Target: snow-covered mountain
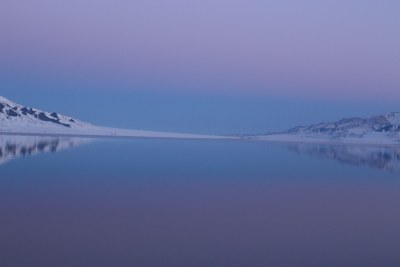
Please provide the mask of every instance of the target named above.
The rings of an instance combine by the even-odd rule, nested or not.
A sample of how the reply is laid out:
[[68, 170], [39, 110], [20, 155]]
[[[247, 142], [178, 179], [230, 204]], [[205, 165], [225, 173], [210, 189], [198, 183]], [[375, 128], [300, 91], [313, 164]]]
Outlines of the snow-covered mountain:
[[351, 118], [346, 118], [335, 122], [321, 123], [315, 124], [308, 126], [299, 126], [291, 129], [286, 132], [280, 133], [261, 135], [249, 136], [249, 138], [270, 141], [318, 142], [332, 142], [355, 143], [391, 144], [400, 143], [400, 113], [395, 112], [384, 115], [375, 116], [368, 118], [361, 118], [357, 117]]
[[22, 127], [26, 126], [39, 127], [55, 128], [56, 129], [60, 128], [85, 129], [93, 127], [93, 125], [81, 121], [74, 118], [62, 115], [55, 112], [47, 112], [18, 104], [11, 101], [1, 96], [0, 97], [0, 128], [7, 128], [7, 126], [14, 127]]
[[220, 139], [231, 138], [220, 136], [191, 134], [149, 131], [122, 129], [96, 126], [86, 122], [54, 112], [47, 112], [16, 103], [0, 96], [0, 133], [15, 134], [64, 135], [104, 136], [131, 137], [166, 138], [202, 139]]

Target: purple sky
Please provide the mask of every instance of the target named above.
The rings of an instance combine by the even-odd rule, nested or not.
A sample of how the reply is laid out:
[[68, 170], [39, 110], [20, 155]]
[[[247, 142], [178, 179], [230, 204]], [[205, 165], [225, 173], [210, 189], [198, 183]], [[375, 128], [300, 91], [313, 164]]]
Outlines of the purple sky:
[[24, 1], [12, 0], [2, 0], [0, 5], [1, 49], [2, 64], [9, 64], [13, 71], [33, 72], [35, 76], [52, 74], [59, 78], [87, 79], [102, 83], [149, 86], [160, 88], [183, 88], [187, 90], [235, 90], [287, 95], [297, 94], [326, 95], [334, 96], [361, 93], [368, 95], [383, 94], [400, 96], [400, 1], [299, 1], [295, 0], [259, 1], [206, 0], [196, 1], [172, 0], [168, 1], [78, 0], [61, 1], [53, 0]]
[[284, 97], [324, 100], [360, 100], [371, 101], [377, 99], [384, 102], [400, 96], [400, 2], [388, 0], [371, 1], [367, 0], [326, 1], [314, 0], [285, 0], [261, 1], [207, 0], [196, 1], [178, 0], [161, 1], [103, 0], [1, 0], [0, 5], [0, 75], [2, 88], [18, 88], [30, 93], [37, 89], [65, 92], [76, 90], [103, 90], [115, 93], [128, 93], [143, 91], [217, 95], [240, 95], [260, 97]]

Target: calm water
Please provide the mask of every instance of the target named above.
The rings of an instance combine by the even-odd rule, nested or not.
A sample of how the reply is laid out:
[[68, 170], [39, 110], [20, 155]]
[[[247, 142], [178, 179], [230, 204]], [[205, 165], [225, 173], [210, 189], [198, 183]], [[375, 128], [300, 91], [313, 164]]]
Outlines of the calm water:
[[400, 148], [372, 146], [368, 147], [290, 144], [278, 144], [244, 141], [195, 141], [138, 139], [100, 140], [58, 138], [0, 136], [0, 267], [37, 266], [41, 267], [80, 266], [88, 267], [163, 266], [181, 267], [313, 266], [400, 266]]

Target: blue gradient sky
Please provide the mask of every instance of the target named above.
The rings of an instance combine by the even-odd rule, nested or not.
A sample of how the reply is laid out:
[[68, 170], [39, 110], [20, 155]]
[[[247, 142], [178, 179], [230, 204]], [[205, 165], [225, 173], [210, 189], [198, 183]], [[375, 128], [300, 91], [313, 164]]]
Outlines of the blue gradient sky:
[[396, 100], [400, 95], [400, 1], [322, 1], [312, 0], [242, 1], [214, 0], [190, 1], [176, 0], [164, 1], [90, 0], [37, 0], [1, 0], [0, 8], [0, 94], [22, 103], [72, 115], [103, 125], [159, 130], [219, 133], [242, 132], [261, 132], [281, 130], [295, 125], [350, 116], [364, 116], [398, 110]]

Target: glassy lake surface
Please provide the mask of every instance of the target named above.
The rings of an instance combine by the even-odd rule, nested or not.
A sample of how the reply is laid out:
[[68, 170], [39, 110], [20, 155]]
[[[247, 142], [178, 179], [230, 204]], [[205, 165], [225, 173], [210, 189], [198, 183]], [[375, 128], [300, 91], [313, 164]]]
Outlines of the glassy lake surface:
[[78, 138], [31, 137], [0, 136], [0, 267], [43, 266], [106, 266], [127, 267], [136, 266], [211, 267], [230, 266], [400, 266], [400, 147], [289, 144], [243, 141], [206, 141], [135, 139], [93, 140]]

